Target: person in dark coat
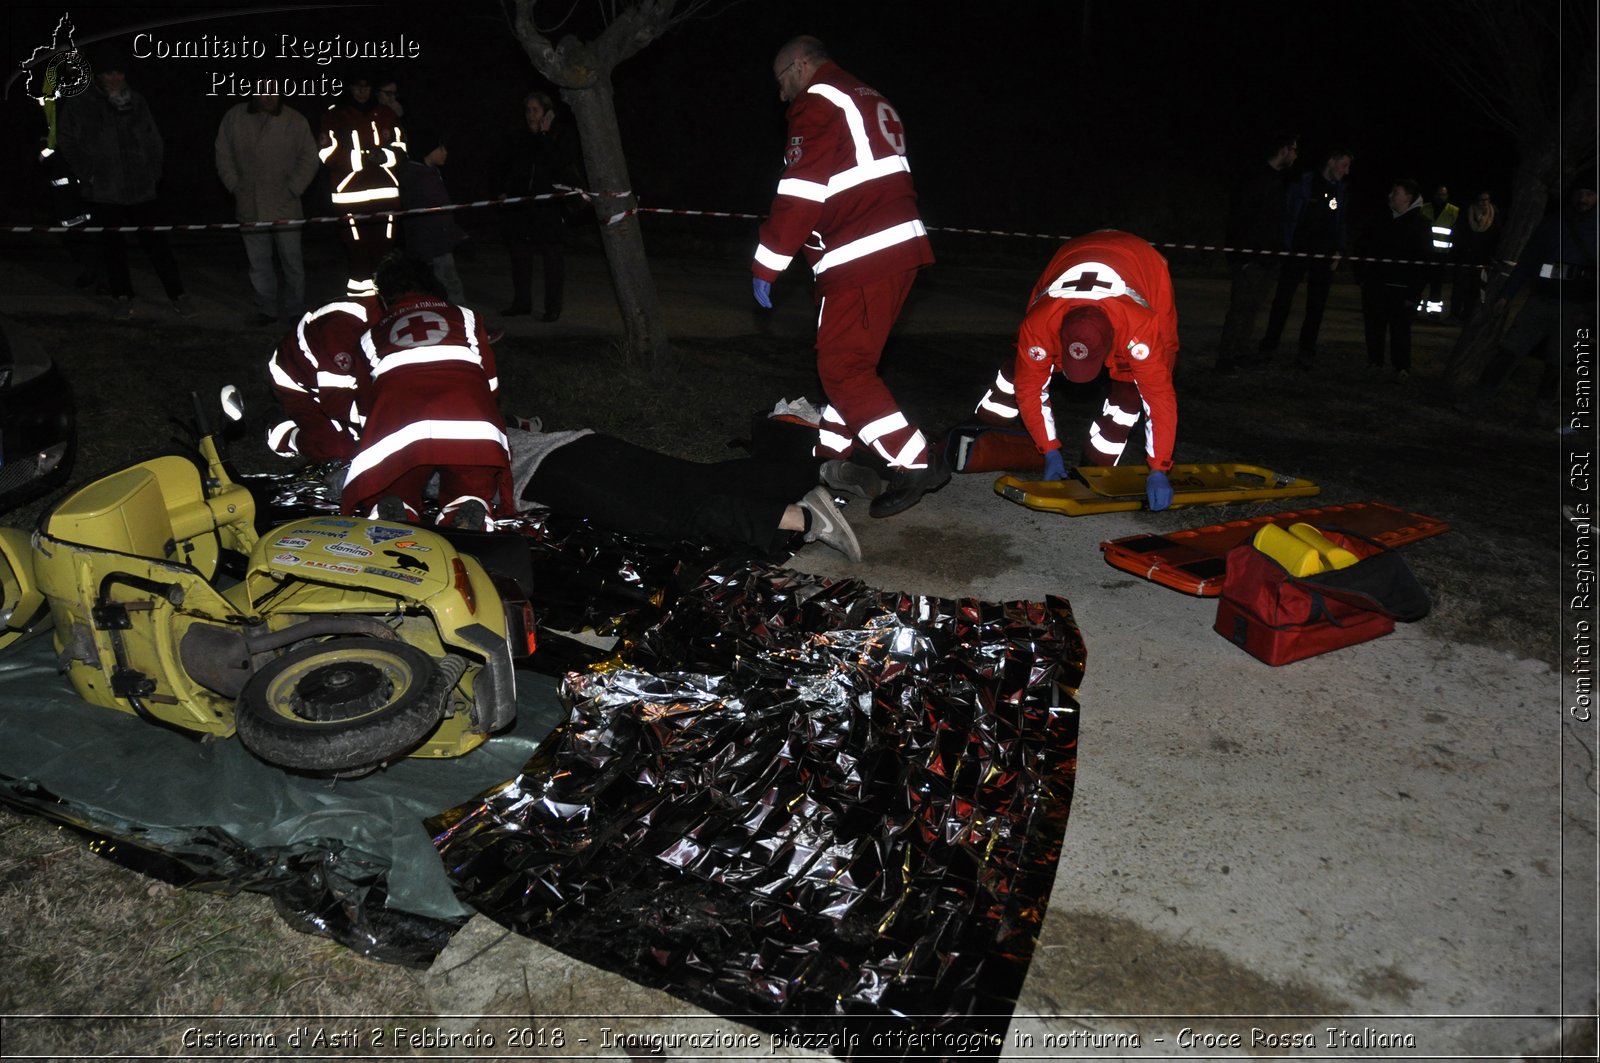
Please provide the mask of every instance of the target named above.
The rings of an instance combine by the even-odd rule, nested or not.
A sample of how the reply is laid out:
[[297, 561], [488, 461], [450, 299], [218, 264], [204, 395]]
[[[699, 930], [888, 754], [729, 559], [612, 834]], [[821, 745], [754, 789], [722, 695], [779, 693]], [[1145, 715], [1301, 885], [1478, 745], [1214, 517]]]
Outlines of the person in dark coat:
[[1329, 150], [1320, 169], [1307, 172], [1289, 185], [1286, 201], [1286, 247], [1297, 253], [1283, 263], [1269, 313], [1266, 331], [1258, 346], [1258, 356], [1269, 359], [1276, 351], [1289, 318], [1295, 294], [1303, 279], [1306, 284], [1305, 312], [1298, 338], [1297, 368], [1305, 370], [1313, 367], [1322, 318], [1335, 273], [1346, 250], [1347, 179], [1353, 162], [1353, 153], [1344, 147]]
[[[95, 55], [95, 84], [86, 92], [67, 101], [59, 120], [57, 146], [80, 183], [90, 210], [90, 225], [111, 227], [142, 226], [137, 238], [153, 265], [174, 311], [185, 317], [194, 312], [180, 276], [178, 265], [164, 234], [148, 226], [170, 220], [160, 216], [157, 197], [164, 161], [164, 142], [145, 98], [127, 85], [126, 61], [113, 50]], [[131, 319], [133, 290], [122, 233], [111, 231], [101, 233], [102, 269], [113, 302], [113, 317], [120, 320]]]
[[1364, 230], [1359, 241], [1355, 268], [1360, 287], [1369, 369], [1380, 370], [1384, 367], [1386, 339], [1395, 373], [1402, 380], [1411, 374], [1411, 326], [1422, 289], [1427, 279], [1432, 246], [1430, 223], [1421, 211], [1422, 201], [1417, 183], [1407, 177], [1393, 180], [1388, 196], [1388, 209]]
[[1240, 364], [1252, 361], [1247, 345], [1253, 337], [1257, 318], [1279, 274], [1282, 258], [1270, 252], [1285, 251], [1284, 234], [1287, 212], [1286, 198], [1288, 170], [1297, 159], [1298, 137], [1293, 135], [1272, 136], [1263, 147], [1268, 153], [1263, 162], [1259, 155], [1235, 186], [1230, 197], [1226, 236], [1230, 281], [1230, 301], [1226, 312], [1215, 367], [1219, 373], [1231, 373]]
[[[503, 230], [510, 254], [512, 277], [512, 303], [501, 313], [507, 317], [531, 314], [532, 262], [536, 253], [542, 259], [544, 298], [543, 322], [555, 322], [563, 311], [565, 199], [557, 198], [508, 205], [502, 208]], [[524, 129], [513, 135], [501, 168], [498, 192], [509, 197], [548, 195], [557, 192], [556, 185], [575, 187], [581, 183], [577, 146], [556, 117], [553, 100], [543, 92], [532, 92], [524, 98]]]
[[[406, 252], [410, 257], [428, 263], [434, 275], [443, 285], [449, 301], [458, 305], [465, 304], [463, 288], [454, 260], [454, 249], [468, 237], [457, 223], [454, 212], [443, 211], [432, 214], [405, 215], [401, 221], [401, 236]], [[399, 168], [400, 206], [403, 211], [448, 206], [452, 202], [441, 171], [448, 158], [448, 147], [438, 132], [430, 125], [413, 126], [408, 141], [408, 159]]]
[[1500, 217], [1490, 192], [1486, 190], [1478, 193], [1457, 221], [1454, 233], [1453, 257], [1456, 263], [1451, 303], [1451, 317], [1463, 322], [1469, 321], [1481, 308], [1483, 289], [1501, 233]]

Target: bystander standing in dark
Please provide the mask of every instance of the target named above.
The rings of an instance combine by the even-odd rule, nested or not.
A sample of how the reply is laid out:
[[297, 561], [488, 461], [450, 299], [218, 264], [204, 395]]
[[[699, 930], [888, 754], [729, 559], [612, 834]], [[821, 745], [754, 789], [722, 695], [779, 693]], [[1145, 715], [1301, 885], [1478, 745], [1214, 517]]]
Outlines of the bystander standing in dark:
[[[240, 223], [277, 222], [304, 219], [301, 197], [320, 168], [316, 142], [306, 118], [292, 107], [285, 107], [281, 95], [262, 93], [232, 107], [222, 118], [215, 142], [215, 163], [220, 180], [235, 199], [235, 216]], [[246, 229], [242, 236], [257, 311], [249, 323], [259, 326], [271, 325], [281, 314], [293, 320], [306, 310], [306, 286], [300, 225], [282, 225], [267, 229]], [[282, 271], [285, 291], [280, 307], [278, 269]]]
[[1280, 272], [1266, 331], [1258, 347], [1261, 356], [1271, 356], [1277, 349], [1291, 309], [1295, 293], [1303, 279], [1306, 283], [1306, 306], [1298, 343], [1298, 368], [1309, 369], [1313, 366], [1322, 318], [1335, 271], [1346, 248], [1347, 179], [1354, 154], [1343, 147], [1327, 151], [1321, 166], [1290, 183], [1287, 198], [1286, 243], [1294, 255], [1287, 259]]
[[1485, 190], [1476, 195], [1455, 227], [1454, 252], [1456, 264], [1451, 303], [1451, 317], [1464, 322], [1469, 321], [1481, 308], [1483, 290], [1501, 232], [1499, 215], [1490, 192]]
[[[163, 233], [152, 226], [169, 220], [160, 215], [157, 196], [164, 163], [164, 142], [145, 98], [128, 85], [126, 59], [118, 52], [104, 51], [94, 57], [95, 83], [87, 92], [66, 101], [59, 119], [57, 146], [81, 184], [84, 199], [91, 205], [92, 225], [112, 227], [141, 226], [137, 238], [157, 272], [173, 311], [184, 317], [194, 313], [192, 301], [185, 291], [176, 259]], [[113, 301], [112, 317], [122, 321], [133, 318], [133, 289], [122, 233], [107, 230], [100, 237], [103, 273]]]
[[1219, 373], [1230, 373], [1251, 356], [1247, 346], [1254, 334], [1258, 315], [1280, 272], [1285, 242], [1287, 172], [1297, 158], [1298, 137], [1289, 134], [1272, 136], [1261, 146], [1267, 157], [1256, 156], [1246, 173], [1236, 182], [1230, 197], [1226, 235], [1230, 280], [1230, 298], [1224, 321], [1215, 367]]
[[1385, 364], [1385, 345], [1397, 379], [1407, 379], [1411, 372], [1411, 329], [1419, 297], [1428, 274], [1431, 242], [1430, 224], [1423, 213], [1419, 187], [1414, 180], [1399, 177], [1391, 183], [1386, 210], [1364, 229], [1358, 241], [1354, 269], [1360, 285], [1368, 370], [1381, 371]]
[[[535, 201], [509, 204], [502, 208], [503, 229], [511, 261], [512, 300], [502, 312], [505, 316], [524, 316], [532, 313], [532, 263], [536, 253], [542, 260], [544, 308], [540, 320], [548, 323], [558, 320], [564, 307], [564, 230], [567, 201], [560, 198], [548, 198]], [[532, 92], [523, 98], [523, 128], [512, 135], [500, 169], [498, 192], [504, 197], [556, 196], [558, 184], [574, 188], [580, 184], [577, 146], [557, 117], [552, 99], [544, 92]]]

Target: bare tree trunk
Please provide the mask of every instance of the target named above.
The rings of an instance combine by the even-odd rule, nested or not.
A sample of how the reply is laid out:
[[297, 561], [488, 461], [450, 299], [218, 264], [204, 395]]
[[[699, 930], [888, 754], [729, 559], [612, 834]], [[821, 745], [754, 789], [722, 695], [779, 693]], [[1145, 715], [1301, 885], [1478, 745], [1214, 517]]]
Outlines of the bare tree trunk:
[[537, 71], [557, 85], [575, 117], [589, 183], [600, 195], [594, 205], [624, 329], [626, 353], [660, 375], [671, 371], [674, 356], [663, 326], [657, 293], [647, 260], [639, 224], [616, 115], [611, 75], [615, 66], [653, 41], [673, 25], [678, 0], [639, 0], [622, 8], [592, 43], [568, 36], [556, 47], [538, 28], [532, 16], [537, 0], [516, 0], [513, 30]]
[[1514, 171], [1510, 205], [1483, 292], [1483, 305], [1461, 329], [1444, 371], [1444, 383], [1451, 393], [1460, 393], [1477, 383], [1496, 351], [1507, 321], [1505, 311], [1495, 312], [1500, 294], [1519, 255], [1544, 214], [1548, 199], [1548, 186], [1556, 168], [1556, 144], [1553, 132], [1544, 150], [1525, 156]]
[[562, 88], [561, 95], [572, 109], [578, 127], [589, 183], [601, 196], [593, 203], [624, 329], [626, 350], [631, 357], [644, 361], [658, 375], [671, 371], [674, 361], [671, 346], [664, 329], [657, 292], [649, 267], [637, 213], [632, 213], [637, 204], [628, 175], [609, 77], [604, 77], [583, 88]]
[[1547, 131], [1520, 144], [1520, 160], [1514, 171], [1511, 203], [1484, 293], [1484, 308], [1463, 327], [1446, 365], [1444, 381], [1448, 391], [1460, 393], [1478, 382], [1494, 355], [1505, 326], [1507, 314], [1494, 312], [1510, 271], [1526, 249], [1529, 238], [1544, 216], [1552, 189], [1559, 195], [1577, 171], [1593, 164], [1595, 159], [1595, 52], [1588, 53], [1584, 76], [1569, 98], [1559, 122], [1540, 123]]

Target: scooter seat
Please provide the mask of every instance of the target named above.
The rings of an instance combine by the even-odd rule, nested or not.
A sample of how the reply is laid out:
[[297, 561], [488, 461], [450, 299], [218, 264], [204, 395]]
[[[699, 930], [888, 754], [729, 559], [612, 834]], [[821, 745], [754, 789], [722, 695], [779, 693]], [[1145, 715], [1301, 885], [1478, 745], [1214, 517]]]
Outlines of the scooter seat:
[[108, 475], [75, 491], [51, 510], [44, 529], [49, 536], [65, 542], [144, 557], [170, 559], [175, 546], [171, 514], [173, 508], [194, 500], [205, 501], [199, 472], [192, 462], [177, 456], [161, 456]]

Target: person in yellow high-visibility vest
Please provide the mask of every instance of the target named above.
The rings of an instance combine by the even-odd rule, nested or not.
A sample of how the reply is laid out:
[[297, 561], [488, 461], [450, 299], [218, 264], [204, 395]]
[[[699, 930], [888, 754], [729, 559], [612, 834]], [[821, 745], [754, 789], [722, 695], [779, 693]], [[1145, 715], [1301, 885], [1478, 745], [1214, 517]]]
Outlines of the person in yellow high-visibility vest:
[[1459, 207], [1449, 201], [1449, 189], [1440, 184], [1429, 202], [1422, 207], [1422, 213], [1431, 229], [1431, 243], [1433, 255], [1439, 262], [1431, 268], [1428, 296], [1417, 309], [1430, 318], [1444, 318], [1445, 305], [1442, 299], [1442, 284], [1445, 272], [1445, 262], [1451, 258], [1453, 249], [1453, 234], [1459, 214]]

